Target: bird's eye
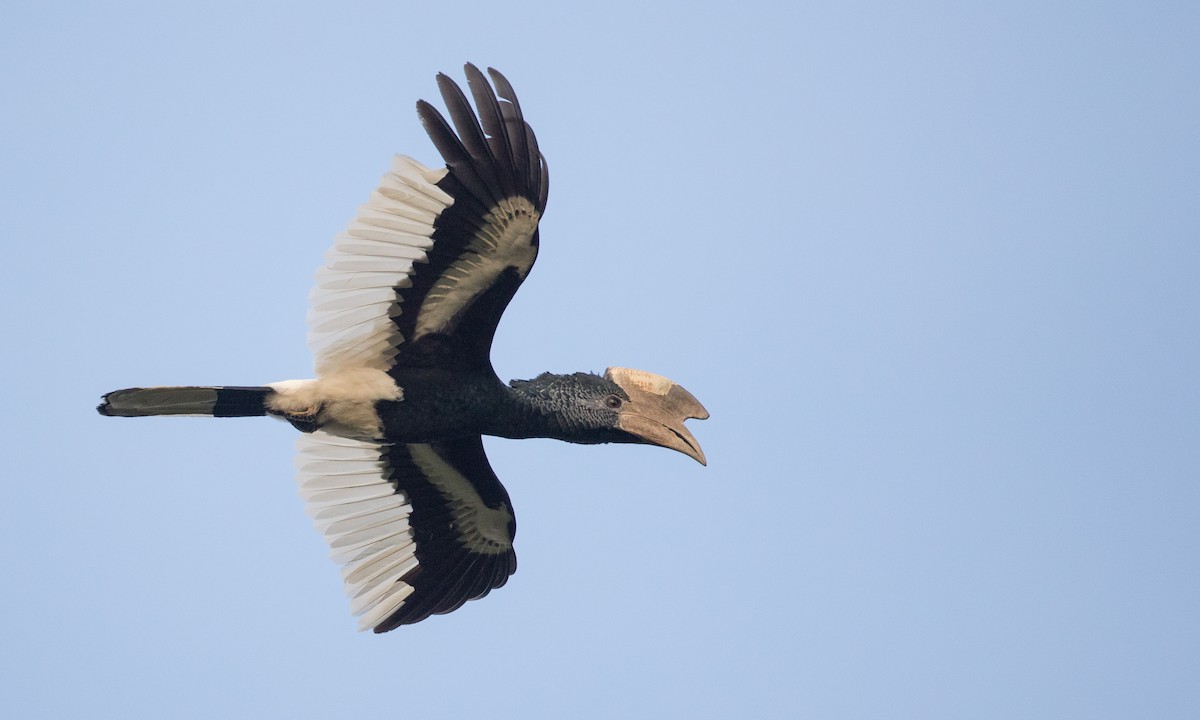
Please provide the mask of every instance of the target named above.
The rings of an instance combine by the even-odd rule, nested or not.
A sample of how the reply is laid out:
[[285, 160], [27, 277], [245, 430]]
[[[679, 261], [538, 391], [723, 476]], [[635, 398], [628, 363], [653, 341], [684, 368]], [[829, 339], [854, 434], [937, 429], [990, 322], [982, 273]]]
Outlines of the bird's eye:
[[605, 403], [607, 407], [614, 410], [620, 408], [623, 403], [622, 399], [616, 395], [610, 395], [605, 399]]

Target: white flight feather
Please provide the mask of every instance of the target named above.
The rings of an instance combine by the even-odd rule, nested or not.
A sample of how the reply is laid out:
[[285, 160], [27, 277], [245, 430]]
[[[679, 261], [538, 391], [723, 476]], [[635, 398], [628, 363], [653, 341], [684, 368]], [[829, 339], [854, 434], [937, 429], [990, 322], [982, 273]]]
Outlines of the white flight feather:
[[329, 541], [331, 549], [334, 553], [341, 553], [348, 550], [365, 547], [386, 540], [411, 537], [411, 529], [406, 517], [372, 527], [366, 530], [348, 533], [338, 536]]
[[403, 278], [397, 283], [393, 283], [394, 277], [392, 273], [377, 271], [368, 271], [360, 272], [350, 275], [331, 271], [323, 266], [317, 272], [315, 278], [317, 282], [311, 295], [319, 297], [322, 293], [317, 291], [339, 291], [368, 288], [385, 288], [390, 289], [395, 286], [406, 287], [411, 286], [411, 281], [408, 277]]
[[309, 507], [321, 508], [336, 505], [343, 505], [359, 501], [389, 496], [393, 492], [390, 486], [386, 484], [381, 484], [304, 493], [302, 495]]
[[374, 498], [335, 506], [319, 507], [310, 507], [306, 510], [316, 527], [320, 529], [333, 522], [388, 510], [402, 510], [407, 513], [410, 509], [402, 503], [396, 504], [389, 502], [387, 498]]
[[343, 579], [347, 582], [358, 584], [365, 583], [399, 564], [411, 558], [414, 543], [410, 541], [406, 544], [393, 546], [358, 557], [346, 564], [342, 570]]
[[321, 472], [320, 468], [328, 468], [323, 476], [313, 477], [308, 480], [303, 488], [302, 492], [377, 484], [379, 479], [378, 473], [345, 472], [344, 463], [331, 461], [327, 462], [317, 462], [306, 464], [305, 471], [310, 473]]
[[[454, 199], [435, 186], [448, 170], [432, 170], [407, 157], [396, 156], [389, 171], [343, 233], [338, 234], [333, 247], [326, 255], [325, 264], [318, 272], [309, 314], [309, 344], [316, 357], [317, 377], [348, 367], [361, 366], [384, 370], [391, 366], [395, 345], [402, 341], [390, 317], [397, 303], [393, 288], [411, 285], [410, 277], [414, 262], [424, 261], [432, 240], [434, 220]], [[367, 288], [377, 291], [365, 295], [347, 294], [343, 291]]]
[[399, 608], [408, 596], [413, 592], [414, 588], [402, 582], [398, 582], [392, 587], [396, 588], [377, 601], [373, 608], [365, 612], [359, 619], [358, 627], [360, 631], [371, 629], [379, 624]]
[[393, 301], [394, 295], [392, 288], [370, 287], [371, 288], [338, 290], [323, 294], [314, 305], [313, 310], [332, 312], [347, 309], [368, 306], [380, 303]]
[[345, 592], [352, 602], [352, 613], [360, 617], [359, 628], [364, 630], [373, 628], [397, 610], [414, 589], [401, 579], [417, 565], [413, 534], [409, 522], [411, 506], [386, 477], [381, 444], [331, 436], [319, 431], [301, 436], [298, 442], [297, 483], [315, 527], [324, 535], [331, 549], [331, 557], [341, 565]]
[[351, 599], [350, 608], [352, 614], [359, 615], [378, 602], [394, 588], [400, 579], [414, 568], [417, 564], [416, 558], [408, 558], [406, 561], [396, 563], [383, 574], [365, 582], [359, 591], [358, 595]]
[[321, 529], [326, 539], [330, 539], [356, 532], [360, 532], [372, 528], [377, 528], [393, 520], [395, 515], [393, 506], [375, 512], [334, 520], [325, 525]]

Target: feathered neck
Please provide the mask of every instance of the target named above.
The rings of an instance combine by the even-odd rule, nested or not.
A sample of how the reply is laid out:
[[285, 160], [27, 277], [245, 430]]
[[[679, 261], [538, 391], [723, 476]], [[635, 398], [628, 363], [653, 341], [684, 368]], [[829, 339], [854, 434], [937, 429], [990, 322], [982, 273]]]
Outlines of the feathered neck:
[[567, 375], [544, 373], [530, 380], [512, 380], [507, 387], [507, 407], [501, 418], [501, 425], [495, 429], [495, 434], [503, 437], [518, 438], [544, 437], [585, 443], [610, 441], [607, 430], [610, 423], [589, 399], [607, 392], [607, 381], [595, 374], [579, 372]]

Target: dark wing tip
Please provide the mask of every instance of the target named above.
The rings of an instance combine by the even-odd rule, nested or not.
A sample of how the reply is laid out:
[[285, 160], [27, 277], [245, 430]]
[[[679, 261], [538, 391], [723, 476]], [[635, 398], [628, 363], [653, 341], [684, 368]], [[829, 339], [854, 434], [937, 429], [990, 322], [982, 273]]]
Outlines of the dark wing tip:
[[527, 197], [540, 212], [544, 210], [548, 192], [548, 170], [532, 130], [524, 119], [517, 97], [506, 77], [494, 68], [488, 66], [486, 77], [475, 64], [467, 62], [464, 67], [474, 107], [458, 84], [444, 73], [437, 73], [436, 80], [450, 118], [450, 123], [426, 101], [418, 101], [418, 113], [431, 139], [458, 180], [487, 205], [489, 200], [515, 193]]

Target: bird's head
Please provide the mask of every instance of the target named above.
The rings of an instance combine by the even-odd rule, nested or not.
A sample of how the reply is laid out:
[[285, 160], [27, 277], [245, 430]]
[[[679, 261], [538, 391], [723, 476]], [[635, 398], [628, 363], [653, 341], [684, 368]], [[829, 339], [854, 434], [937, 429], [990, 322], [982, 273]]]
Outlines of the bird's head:
[[706, 419], [709, 413], [690, 392], [667, 378], [640, 370], [609, 367], [602, 376], [585, 372], [563, 375], [545, 373], [532, 380], [517, 380], [510, 383], [546, 421], [541, 430], [516, 427], [499, 428], [495, 434], [511, 437], [549, 436], [575, 443], [636, 443], [656, 445], [679, 451], [705, 465], [707, 460], [698, 442], [685, 426], [684, 421], [689, 418]]
[[606, 406], [616, 414], [615, 427], [635, 438], [635, 442], [652, 444], [676, 450], [691, 457], [703, 465], [707, 465], [705, 456], [697, 440], [685, 426], [684, 421], [690, 418], [705, 420], [710, 414], [694, 396], [680, 385], [662, 376], [636, 369], [609, 367], [603, 377], [623, 392], [605, 398]]

